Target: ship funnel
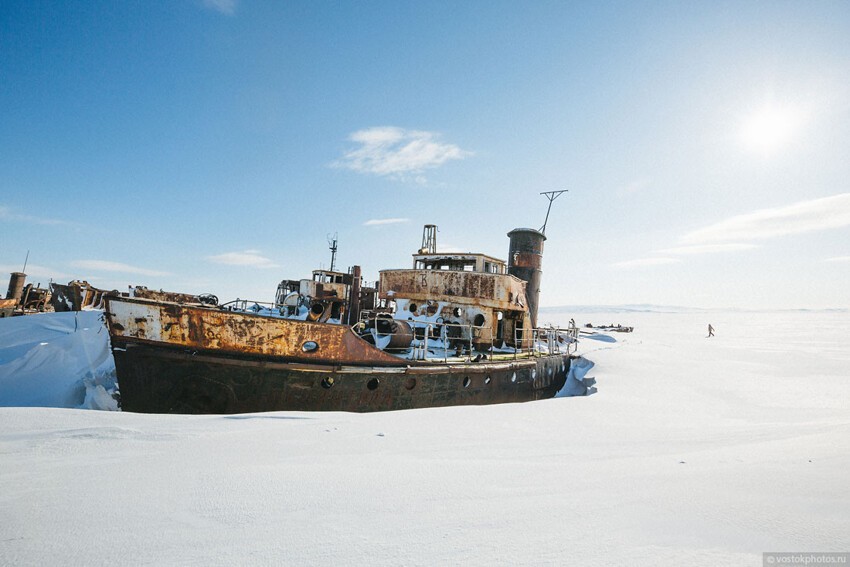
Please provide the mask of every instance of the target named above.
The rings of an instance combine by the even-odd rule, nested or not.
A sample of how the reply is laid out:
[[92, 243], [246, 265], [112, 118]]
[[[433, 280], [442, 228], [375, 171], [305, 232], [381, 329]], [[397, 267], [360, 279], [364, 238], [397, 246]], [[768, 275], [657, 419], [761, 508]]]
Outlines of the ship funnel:
[[20, 300], [23, 295], [23, 291], [26, 279], [26, 274], [22, 272], [12, 272], [10, 278], [8, 290], [6, 295], [6, 299], [11, 299]]
[[526, 293], [530, 318], [533, 329], [537, 327], [538, 304], [542, 274], [542, 259], [545, 236], [541, 231], [528, 228], [517, 228], [508, 233], [510, 240], [508, 260], [508, 273], [526, 282]]

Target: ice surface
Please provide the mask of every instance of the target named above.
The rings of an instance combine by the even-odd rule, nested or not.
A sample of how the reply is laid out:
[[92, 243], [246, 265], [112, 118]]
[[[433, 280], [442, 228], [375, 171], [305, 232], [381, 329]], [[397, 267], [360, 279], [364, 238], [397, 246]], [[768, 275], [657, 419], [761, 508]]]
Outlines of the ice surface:
[[[39, 408], [0, 408], [0, 564], [539, 565], [760, 565], [762, 551], [850, 550], [850, 354], [848, 313], [629, 313], [616, 316], [635, 331], [613, 335], [617, 342], [583, 340], [574, 372], [596, 382], [597, 394], [521, 404], [440, 408], [370, 414], [292, 412], [228, 416], [165, 416]], [[579, 324], [611, 320], [611, 313], [546, 313], [546, 319], [561, 325], [574, 316]], [[705, 338], [708, 322], [716, 328], [716, 337]]]

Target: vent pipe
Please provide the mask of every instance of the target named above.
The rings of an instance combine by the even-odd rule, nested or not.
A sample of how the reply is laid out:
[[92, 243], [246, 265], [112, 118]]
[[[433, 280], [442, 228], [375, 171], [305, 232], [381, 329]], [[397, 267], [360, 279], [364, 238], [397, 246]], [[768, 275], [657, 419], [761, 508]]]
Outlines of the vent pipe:
[[352, 282], [350, 287], [348, 303], [348, 324], [351, 325], [358, 323], [360, 315], [361, 307], [360, 297], [361, 291], [361, 267], [356, 265], [352, 269]]

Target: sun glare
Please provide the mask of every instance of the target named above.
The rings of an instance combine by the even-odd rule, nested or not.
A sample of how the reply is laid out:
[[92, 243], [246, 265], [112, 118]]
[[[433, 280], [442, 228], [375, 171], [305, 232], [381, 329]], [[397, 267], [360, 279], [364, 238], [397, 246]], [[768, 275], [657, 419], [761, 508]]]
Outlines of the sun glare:
[[800, 118], [797, 112], [790, 108], [773, 105], [768, 105], [750, 116], [743, 125], [741, 132], [741, 137], [744, 144], [748, 149], [765, 154], [770, 154], [784, 146], [792, 140], [799, 126]]

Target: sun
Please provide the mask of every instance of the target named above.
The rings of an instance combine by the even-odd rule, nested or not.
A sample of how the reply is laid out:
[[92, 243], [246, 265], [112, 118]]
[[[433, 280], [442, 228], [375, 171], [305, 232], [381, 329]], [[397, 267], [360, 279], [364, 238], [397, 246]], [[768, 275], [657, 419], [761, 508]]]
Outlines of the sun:
[[772, 154], [792, 141], [798, 129], [800, 121], [799, 113], [792, 108], [771, 104], [763, 107], [745, 120], [741, 130], [741, 137], [743, 144], [749, 149], [764, 154]]

